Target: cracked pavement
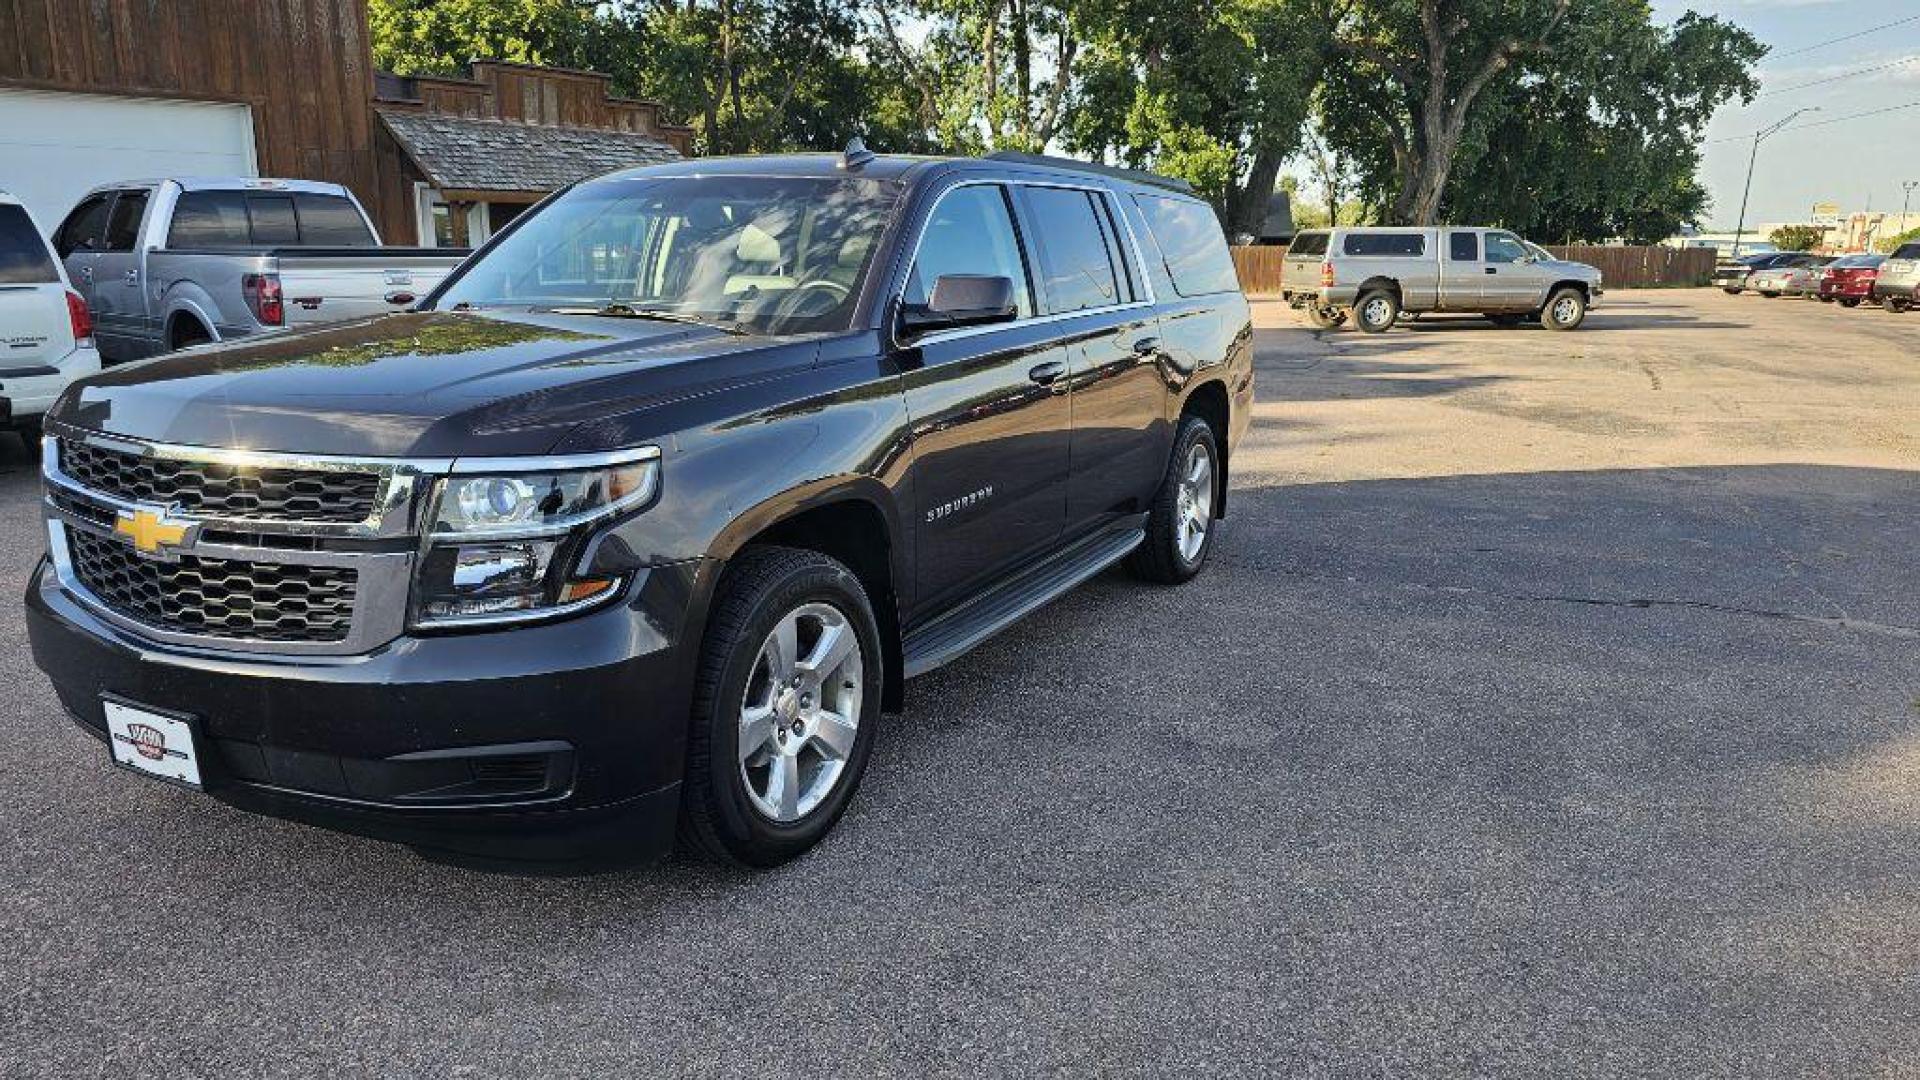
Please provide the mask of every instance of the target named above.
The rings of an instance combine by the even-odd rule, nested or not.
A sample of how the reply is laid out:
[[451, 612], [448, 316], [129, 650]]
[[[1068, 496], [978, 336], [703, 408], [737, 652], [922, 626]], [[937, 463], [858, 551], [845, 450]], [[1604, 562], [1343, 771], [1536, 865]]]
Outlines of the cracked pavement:
[[[15, 600], [0, 618], [0, 657], [15, 680], [0, 709], [11, 761], [1, 773], [0, 1076], [999, 1075], [1898, 1076], [1920, 1062], [1920, 318], [1702, 291], [1617, 294], [1572, 336], [1434, 319], [1381, 336], [1306, 333], [1277, 305], [1260, 305], [1258, 423], [1239, 457], [1218, 561], [1190, 587], [1160, 591], [1106, 575], [910, 690], [908, 711], [886, 719], [865, 788], [836, 834], [797, 865], [757, 876], [684, 863], [583, 879], [506, 879], [433, 866], [382, 844], [243, 815], [197, 796], [108, 771], [98, 744], [70, 728], [30, 663]], [[0, 589], [17, 598], [40, 545], [29, 463], [1, 439]]]

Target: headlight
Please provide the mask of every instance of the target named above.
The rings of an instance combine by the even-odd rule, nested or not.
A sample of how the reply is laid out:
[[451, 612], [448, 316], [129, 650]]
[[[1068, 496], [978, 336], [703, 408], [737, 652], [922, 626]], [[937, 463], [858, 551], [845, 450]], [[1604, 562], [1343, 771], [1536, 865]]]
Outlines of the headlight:
[[414, 624], [428, 627], [513, 622], [582, 610], [611, 598], [622, 583], [619, 578], [582, 576], [575, 571], [584, 538], [594, 526], [622, 512], [644, 506], [659, 491], [659, 450], [648, 447], [613, 454], [550, 458], [461, 460], [438, 485], [431, 515], [431, 528], [415, 585]]

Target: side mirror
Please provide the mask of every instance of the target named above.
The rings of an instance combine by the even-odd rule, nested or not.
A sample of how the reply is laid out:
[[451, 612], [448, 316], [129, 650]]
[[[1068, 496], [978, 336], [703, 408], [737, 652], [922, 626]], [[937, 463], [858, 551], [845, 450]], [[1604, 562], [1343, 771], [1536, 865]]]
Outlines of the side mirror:
[[904, 304], [900, 313], [900, 332], [904, 339], [934, 331], [1009, 322], [1018, 317], [1013, 280], [1003, 276], [953, 274], [941, 276], [936, 280], [927, 304]]

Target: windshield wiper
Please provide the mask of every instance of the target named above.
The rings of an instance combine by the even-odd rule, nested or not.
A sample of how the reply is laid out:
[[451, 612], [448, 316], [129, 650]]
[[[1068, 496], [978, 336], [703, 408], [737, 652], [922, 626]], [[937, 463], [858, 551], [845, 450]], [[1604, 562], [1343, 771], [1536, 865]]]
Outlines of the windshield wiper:
[[746, 330], [714, 320], [679, 313], [646, 308], [639, 308], [623, 303], [616, 302], [599, 307], [557, 307], [545, 309], [555, 314], [643, 319], [701, 326], [736, 335], [747, 335]]

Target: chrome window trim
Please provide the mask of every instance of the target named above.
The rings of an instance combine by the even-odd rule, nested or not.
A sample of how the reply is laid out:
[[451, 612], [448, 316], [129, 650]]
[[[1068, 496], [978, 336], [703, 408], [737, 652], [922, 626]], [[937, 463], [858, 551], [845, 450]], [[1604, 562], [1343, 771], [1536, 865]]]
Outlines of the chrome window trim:
[[558, 472], [610, 467], [660, 459], [663, 454], [658, 446], [648, 445], [634, 448], [603, 452], [525, 457], [464, 457], [453, 459], [448, 471], [455, 474]]
[[[1158, 298], [1134, 224], [1111, 190], [1098, 184], [1017, 178], [985, 177], [958, 180], [936, 194], [916, 235], [901, 276], [891, 292], [889, 308], [904, 302], [904, 292], [917, 261], [932, 219], [942, 200], [961, 188], [976, 186], [1061, 188], [1100, 194], [1106, 201], [1111, 215], [1125, 227], [1127, 236], [1126, 249], [1122, 254], [1134, 261], [1131, 270], [1143, 299], [1075, 311], [1036, 315], [1007, 322], [933, 332], [907, 342], [900, 339], [893, 324], [886, 327], [887, 338], [895, 347], [921, 346], [997, 332], [1016, 327], [1043, 326], [1096, 315], [1155, 307]], [[1038, 257], [1037, 249], [1022, 235], [1023, 253], [1030, 261]], [[1017, 230], [1020, 221], [1010, 208], [1010, 215]], [[1045, 297], [1035, 295], [1036, 304], [1042, 303]]]

